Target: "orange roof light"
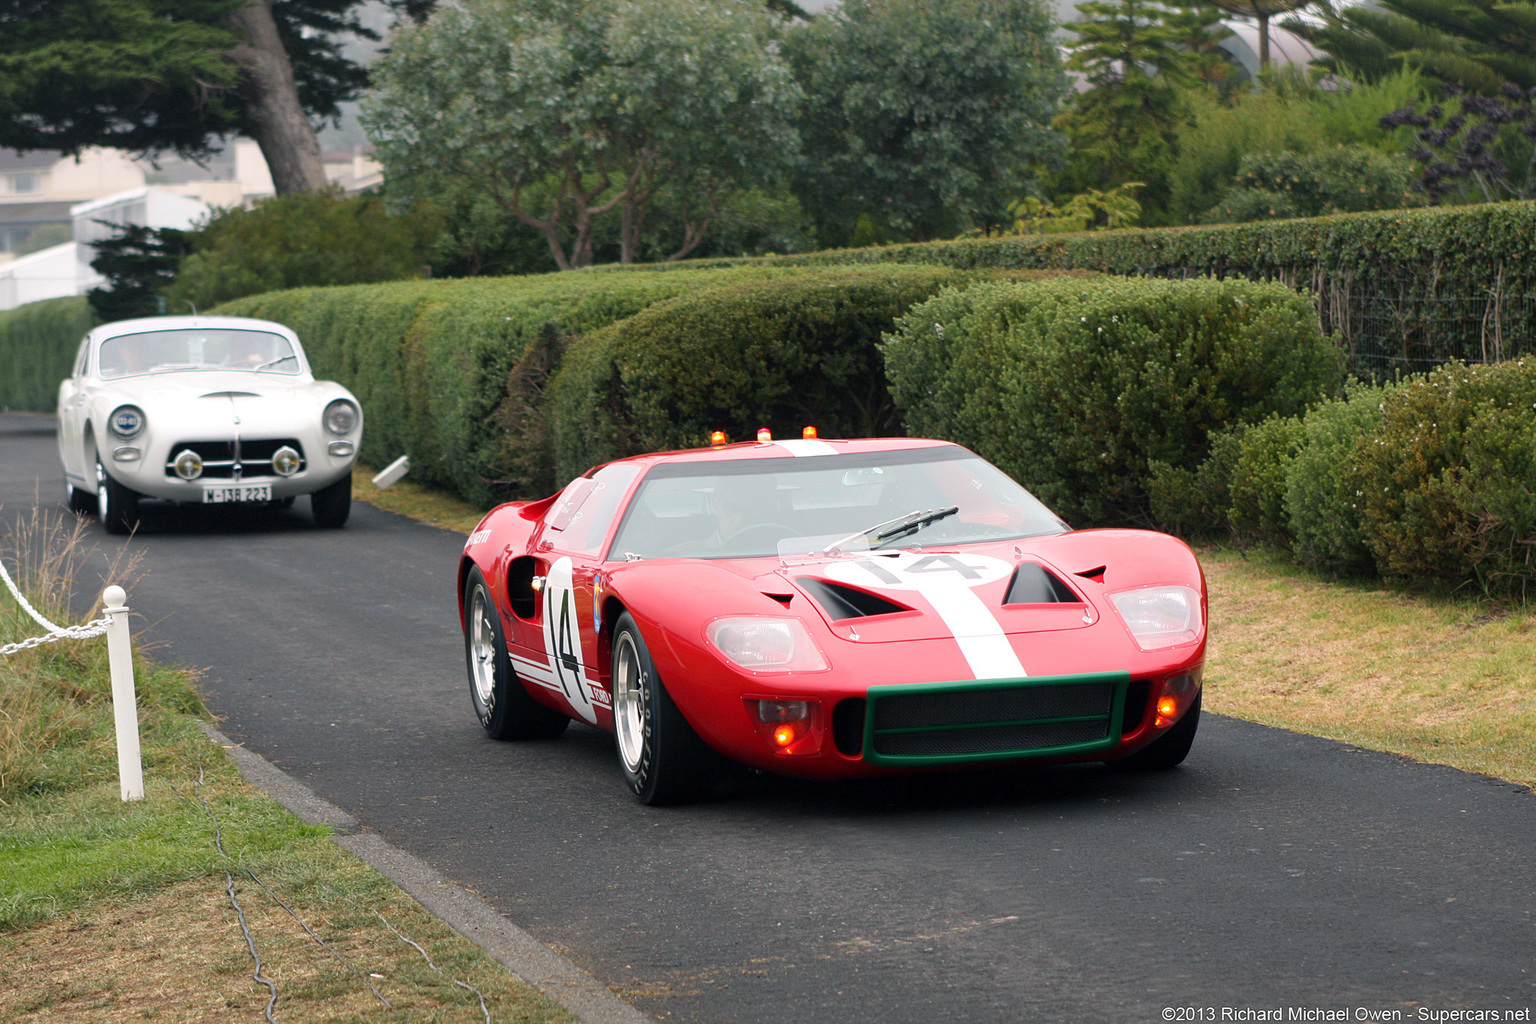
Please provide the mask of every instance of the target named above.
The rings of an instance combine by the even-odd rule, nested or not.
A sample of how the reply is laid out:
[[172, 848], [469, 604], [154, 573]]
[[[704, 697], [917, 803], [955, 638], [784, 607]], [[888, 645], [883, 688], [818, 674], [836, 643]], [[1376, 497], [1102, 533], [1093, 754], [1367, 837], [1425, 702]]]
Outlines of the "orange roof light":
[[710, 444], [714, 447], [724, 447], [728, 442], [727, 434], [723, 431], [718, 430], [711, 432], [710, 439]]
[[760, 427], [757, 432], [757, 438], [758, 442], [770, 442], [773, 440], [771, 430], [766, 427]]
[[805, 439], [815, 439], [818, 437], [817, 428], [814, 426], [808, 426], [803, 427], [802, 436]]

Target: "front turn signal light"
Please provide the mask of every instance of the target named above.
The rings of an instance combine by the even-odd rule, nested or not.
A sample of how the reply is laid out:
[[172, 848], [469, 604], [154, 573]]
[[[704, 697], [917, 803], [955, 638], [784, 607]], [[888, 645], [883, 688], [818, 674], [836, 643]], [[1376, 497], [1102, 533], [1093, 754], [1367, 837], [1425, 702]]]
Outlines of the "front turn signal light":
[[748, 713], [754, 724], [776, 754], [798, 756], [820, 753], [821, 745], [821, 715], [819, 702], [810, 700], [746, 699]]
[[1154, 727], [1161, 728], [1169, 726], [1185, 711], [1191, 706], [1199, 692], [1201, 684], [1202, 669], [1198, 668], [1191, 672], [1181, 674], [1164, 680], [1161, 686], [1155, 707]]

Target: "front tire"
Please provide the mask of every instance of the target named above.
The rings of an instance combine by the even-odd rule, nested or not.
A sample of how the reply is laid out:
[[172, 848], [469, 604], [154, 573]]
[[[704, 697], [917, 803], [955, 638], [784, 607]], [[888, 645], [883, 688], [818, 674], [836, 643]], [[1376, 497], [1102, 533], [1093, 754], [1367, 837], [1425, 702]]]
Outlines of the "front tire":
[[465, 585], [465, 650], [472, 702], [480, 723], [490, 737], [497, 740], [515, 740], [559, 737], [565, 730], [571, 719], [537, 703], [524, 688], [511, 669], [499, 615], [483, 575], [478, 568], [472, 568]]
[[700, 739], [682, 715], [661, 682], [639, 629], [627, 611], [615, 621], [612, 648], [613, 707], [620, 766], [626, 783], [639, 802], [653, 807], [687, 802], [708, 795], [720, 774], [721, 758]]
[[96, 504], [99, 521], [109, 534], [122, 535], [130, 533], [138, 521], [139, 495], [110, 476], [98, 457], [95, 463], [97, 489]]
[[352, 480], [350, 472], [331, 484], [312, 493], [310, 497], [313, 516], [317, 525], [323, 528], [339, 528], [344, 525], [350, 514]]
[[74, 486], [70, 480], [66, 477], [66, 504], [70, 511], [79, 514], [92, 514], [95, 510], [95, 501], [90, 493]]
[[1202, 690], [1184, 716], [1161, 737], [1148, 746], [1134, 754], [1117, 762], [1115, 766], [1121, 770], [1130, 772], [1161, 771], [1176, 767], [1186, 759], [1198, 729], [1201, 709]]

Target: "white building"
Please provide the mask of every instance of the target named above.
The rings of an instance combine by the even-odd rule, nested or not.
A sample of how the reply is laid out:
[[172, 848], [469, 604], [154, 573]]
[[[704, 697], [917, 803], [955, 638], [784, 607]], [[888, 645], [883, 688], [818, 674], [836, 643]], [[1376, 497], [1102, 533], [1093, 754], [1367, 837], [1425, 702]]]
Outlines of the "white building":
[[[89, 149], [74, 158], [57, 153], [0, 151], [0, 311], [41, 299], [83, 294], [104, 280], [89, 265], [95, 253], [90, 244], [110, 235], [110, 225], [134, 224], [157, 228], [192, 228], [205, 221], [214, 209], [247, 205], [274, 194], [271, 177], [256, 143], [243, 138], [204, 165], [169, 157], [157, 162], [137, 159], [114, 149]], [[350, 194], [381, 184], [381, 166], [358, 150], [349, 155], [327, 154], [325, 166], [328, 179]]]

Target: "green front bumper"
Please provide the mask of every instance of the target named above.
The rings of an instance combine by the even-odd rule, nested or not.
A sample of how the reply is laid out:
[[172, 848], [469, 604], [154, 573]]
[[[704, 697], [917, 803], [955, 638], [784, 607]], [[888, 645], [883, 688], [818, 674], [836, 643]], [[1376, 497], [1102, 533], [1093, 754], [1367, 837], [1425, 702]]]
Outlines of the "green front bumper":
[[862, 756], [867, 763], [882, 766], [925, 766], [1087, 755], [1110, 751], [1120, 742], [1130, 678], [1126, 671], [1029, 678], [870, 686], [866, 700]]

